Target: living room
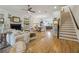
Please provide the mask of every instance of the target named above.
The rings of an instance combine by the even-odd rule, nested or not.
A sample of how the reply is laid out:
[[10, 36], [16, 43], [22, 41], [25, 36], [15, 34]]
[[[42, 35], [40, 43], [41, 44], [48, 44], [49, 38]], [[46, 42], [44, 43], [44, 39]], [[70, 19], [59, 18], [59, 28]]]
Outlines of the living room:
[[[77, 29], [75, 24], [78, 24], [76, 23], [78, 22], [74, 21], [76, 17], [76, 20], [78, 20], [77, 16], [78, 16], [77, 11], [78, 13], [78, 9], [77, 10], [76, 7], [79, 8], [77, 7], [79, 6], [74, 6], [58, 5], [1, 5], [0, 8], [0, 52], [3, 53], [26, 53], [24, 52], [28, 53], [32, 52], [34, 53], [38, 52], [36, 53], [42, 52], [40, 53], [49, 52], [47, 53], [54, 52], [79, 52], [79, 47], [78, 49], [79, 42], [78, 44], [79, 39], [78, 41], [79, 36], [78, 29]], [[76, 14], [74, 11], [74, 10], [76, 9]], [[73, 15], [77, 15], [76, 16], [73, 17]], [[70, 42], [69, 43], [69, 44], [66, 43]], [[74, 46], [73, 48], [71, 47]], [[70, 6], [70, 10], [69, 8]]]

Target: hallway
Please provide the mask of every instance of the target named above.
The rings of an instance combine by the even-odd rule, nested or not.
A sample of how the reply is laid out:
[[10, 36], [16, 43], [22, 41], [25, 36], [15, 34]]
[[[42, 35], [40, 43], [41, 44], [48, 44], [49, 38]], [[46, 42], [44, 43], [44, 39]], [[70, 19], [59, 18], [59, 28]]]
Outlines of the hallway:
[[68, 53], [73, 52], [71, 53], [75, 52], [79, 52], [79, 46], [78, 48], [79, 44], [78, 42], [76, 42], [68, 40], [62, 40], [64, 39], [60, 40], [62, 39], [56, 39], [52, 37], [54, 36], [50, 33], [53, 33], [50, 31], [45, 32], [47, 33], [41, 32], [37, 32], [37, 37], [39, 37], [35, 40], [30, 42], [32, 43], [29, 43], [28, 49], [27, 52], [36, 53], [42, 53], [40, 52], [45, 53], [51, 52], [50, 53], [54, 52], [61, 53], [67, 52]]

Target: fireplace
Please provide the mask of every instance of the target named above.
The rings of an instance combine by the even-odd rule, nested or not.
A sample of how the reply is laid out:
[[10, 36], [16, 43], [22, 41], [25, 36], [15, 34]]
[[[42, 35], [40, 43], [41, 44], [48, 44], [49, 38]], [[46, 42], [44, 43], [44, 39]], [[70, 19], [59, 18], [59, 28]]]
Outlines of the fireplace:
[[21, 30], [21, 24], [10, 24], [10, 28], [12, 29]]

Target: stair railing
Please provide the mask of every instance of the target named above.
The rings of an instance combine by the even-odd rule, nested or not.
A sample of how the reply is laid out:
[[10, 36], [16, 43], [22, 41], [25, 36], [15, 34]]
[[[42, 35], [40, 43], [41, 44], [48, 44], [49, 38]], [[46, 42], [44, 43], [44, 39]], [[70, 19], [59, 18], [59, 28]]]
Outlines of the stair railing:
[[57, 32], [57, 39], [59, 39], [59, 30], [60, 22], [59, 24], [60, 19], [58, 19], [58, 23], [57, 28], [58, 29]]
[[64, 11], [60, 11], [60, 18], [56, 21], [58, 22], [57, 27], [57, 39], [59, 39], [59, 34], [60, 28], [64, 22], [64, 20], [62, 20], [62, 16]]
[[[60, 19], [58, 19], [57, 31], [57, 37], [59, 40], [59, 32], [60, 28], [64, 22], [65, 20], [62, 19], [62, 16], [64, 11], [61, 11], [60, 15]], [[79, 27], [75, 18], [71, 9], [69, 7], [70, 12], [75, 24], [77, 29], [79, 30]]]
[[59, 34], [60, 28], [65, 21], [65, 20], [62, 19], [62, 15], [64, 14], [64, 10], [63, 13], [61, 10], [60, 13], [60, 18], [56, 18], [57, 24], [57, 34], [56, 32], [57, 36], [56, 36], [58, 40], [60, 35]]
[[70, 12], [75, 24], [77, 29], [79, 30], [79, 27], [76, 20], [70, 7], [69, 8]]

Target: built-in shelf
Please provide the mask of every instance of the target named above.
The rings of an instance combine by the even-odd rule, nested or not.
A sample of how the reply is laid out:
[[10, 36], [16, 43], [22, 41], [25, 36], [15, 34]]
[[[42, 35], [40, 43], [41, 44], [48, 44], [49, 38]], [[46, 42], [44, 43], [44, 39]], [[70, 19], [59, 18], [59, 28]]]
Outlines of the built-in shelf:
[[25, 31], [29, 31], [30, 29], [30, 20], [26, 18], [24, 18], [24, 29]]

